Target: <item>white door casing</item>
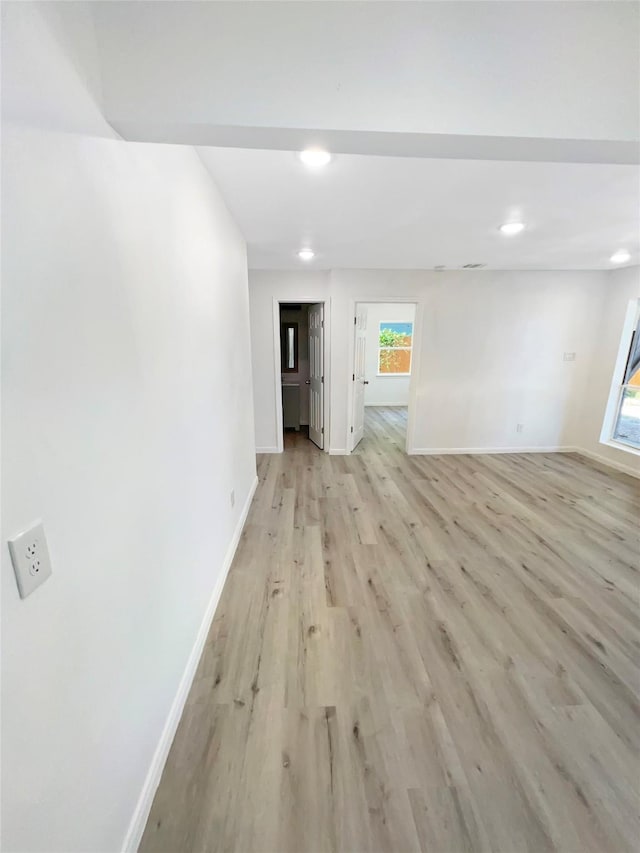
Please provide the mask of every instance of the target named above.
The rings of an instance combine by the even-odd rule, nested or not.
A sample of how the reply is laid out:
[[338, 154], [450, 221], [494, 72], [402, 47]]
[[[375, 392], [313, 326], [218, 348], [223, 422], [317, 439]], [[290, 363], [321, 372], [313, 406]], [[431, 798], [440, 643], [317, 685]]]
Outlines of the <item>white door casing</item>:
[[324, 356], [324, 307], [322, 303], [310, 305], [308, 313], [309, 325], [309, 367], [310, 371], [309, 418], [309, 437], [319, 448], [323, 450], [324, 440], [324, 412], [323, 408]]
[[353, 395], [351, 450], [355, 448], [363, 436], [364, 429], [365, 395], [365, 386], [367, 382], [365, 373], [366, 365], [366, 341], [367, 319], [367, 306], [362, 304], [357, 304], [355, 313], [354, 324], [355, 343], [354, 348]]

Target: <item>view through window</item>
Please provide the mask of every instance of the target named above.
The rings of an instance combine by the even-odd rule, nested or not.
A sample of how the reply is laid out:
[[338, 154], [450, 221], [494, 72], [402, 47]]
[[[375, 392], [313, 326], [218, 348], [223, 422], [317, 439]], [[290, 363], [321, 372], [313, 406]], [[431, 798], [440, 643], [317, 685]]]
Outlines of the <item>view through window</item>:
[[389, 323], [381, 322], [379, 328], [378, 373], [382, 375], [409, 375], [411, 370], [413, 322], [401, 322]]
[[636, 448], [640, 448], [640, 319], [638, 319], [632, 338], [618, 399], [618, 406], [612, 439]]

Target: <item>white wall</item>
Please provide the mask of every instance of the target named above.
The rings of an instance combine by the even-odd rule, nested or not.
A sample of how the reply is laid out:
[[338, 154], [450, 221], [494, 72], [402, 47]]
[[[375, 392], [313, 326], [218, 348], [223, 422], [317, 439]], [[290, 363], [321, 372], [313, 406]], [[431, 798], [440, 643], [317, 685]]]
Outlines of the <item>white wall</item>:
[[[350, 362], [352, 346], [350, 300], [392, 295], [417, 298], [422, 310], [418, 315], [415, 358], [421, 369], [414, 385], [416, 396], [412, 445], [417, 451], [442, 449], [554, 447], [570, 445], [572, 411], [586, 367], [585, 353], [590, 345], [590, 332], [603, 279], [602, 273], [462, 271], [458, 272], [336, 271], [331, 274], [335, 338], [332, 354], [336, 364]], [[332, 447], [345, 446], [349, 418], [347, 376], [342, 387], [334, 381], [332, 390]], [[576, 351], [578, 360], [568, 363], [563, 361], [563, 351]], [[524, 423], [524, 432], [516, 433], [516, 423]]]
[[[2, 849], [9, 851], [119, 851], [211, 598], [220, 583], [243, 508], [255, 480], [246, 255], [243, 240], [195, 151], [188, 148], [125, 143], [109, 136], [86, 81], [95, 76], [77, 74], [60, 32], [89, 48], [91, 32], [80, 5], [42, 6], [3, 4], [3, 85], [7, 110], [3, 116], [2, 513]], [[39, 517], [45, 522], [54, 575], [27, 600], [19, 599], [5, 540]]]
[[[275, 447], [276, 439], [273, 397], [273, 331], [268, 309], [274, 295], [293, 300], [307, 294], [330, 301], [331, 333], [330, 451], [345, 452], [350, 422], [350, 382], [352, 366], [353, 302], [394, 297], [416, 300], [418, 307], [414, 346], [414, 365], [418, 367], [412, 445], [417, 452], [575, 447], [583, 440], [583, 404], [602, 328], [602, 315], [610, 300], [612, 275], [626, 278], [631, 273], [462, 271], [458, 272], [342, 270], [325, 273], [250, 272], [250, 288], [253, 360], [256, 371], [256, 428], [262, 448]], [[609, 383], [618, 344], [613, 339], [604, 369]], [[633, 468], [636, 459], [619, 450], [613, 454]], [[564, 352], [576, 352], [576, 361], [564, 361]], [[623, 292], [621, 306], [633, 286]]]
[[600, 440], [605, 410], [612, 382], [614, 367], [618, 352], [626, 313], [630, 301], [640, 298], [640, 267], [633, 266], [606, 273], [601, 308], [598, 314], [593, 342], [594, 346], [589, 366], [588, 381], [584, 389], [578, 422], [576, 445], [612, 464], [633, 469], [640, 472], [640, 455], [603, 444]]
[[365, 355], [366, 359], [366, 377], [369, 383], [365, 388], [365, 406], [393, 405], [406, 406], [409, 400], [409, 392], [410, 376], [386, 375], [378, 375], [378, 351], [380, 323], [385, 322], [414, 322], [415, 314], [415, 305], [399, 303], [367, 303], [367, 334]]

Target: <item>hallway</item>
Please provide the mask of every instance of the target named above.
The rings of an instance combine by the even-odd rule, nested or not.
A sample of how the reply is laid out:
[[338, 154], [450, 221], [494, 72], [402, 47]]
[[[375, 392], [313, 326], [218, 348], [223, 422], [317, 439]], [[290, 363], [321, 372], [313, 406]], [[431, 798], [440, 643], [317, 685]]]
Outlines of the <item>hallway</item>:
[[640, 840], [640, 495], [640, 78], [637, 72], [640, 2], [589, 2], [253, 2], [6, 0], [1, 5], [2, 466], [0, 851], [11, 853], [551, 853], [626, 853]]
[[632, 851], [638, 835], [636, 758], [640, 744], [637, 711], [637, 481], [591, 465], [575, 454], [406, 457], [403, 411], [369, 410], [365, 438], [352, 457], [331, 457], [294, 435], [284, 454], [259, 457], [259, 488], [156, 796], [140, 850], [149, 851], [290, 851], [430, 851]]

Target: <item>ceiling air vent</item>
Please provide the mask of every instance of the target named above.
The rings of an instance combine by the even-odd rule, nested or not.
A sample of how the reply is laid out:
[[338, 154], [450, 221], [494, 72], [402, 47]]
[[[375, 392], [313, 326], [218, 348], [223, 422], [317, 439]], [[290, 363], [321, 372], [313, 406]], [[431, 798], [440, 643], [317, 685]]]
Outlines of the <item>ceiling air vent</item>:
[[486, 266], [486, 263], [468, 263], [462, 266], [463, 269], [477, 269], [482, 268]]

